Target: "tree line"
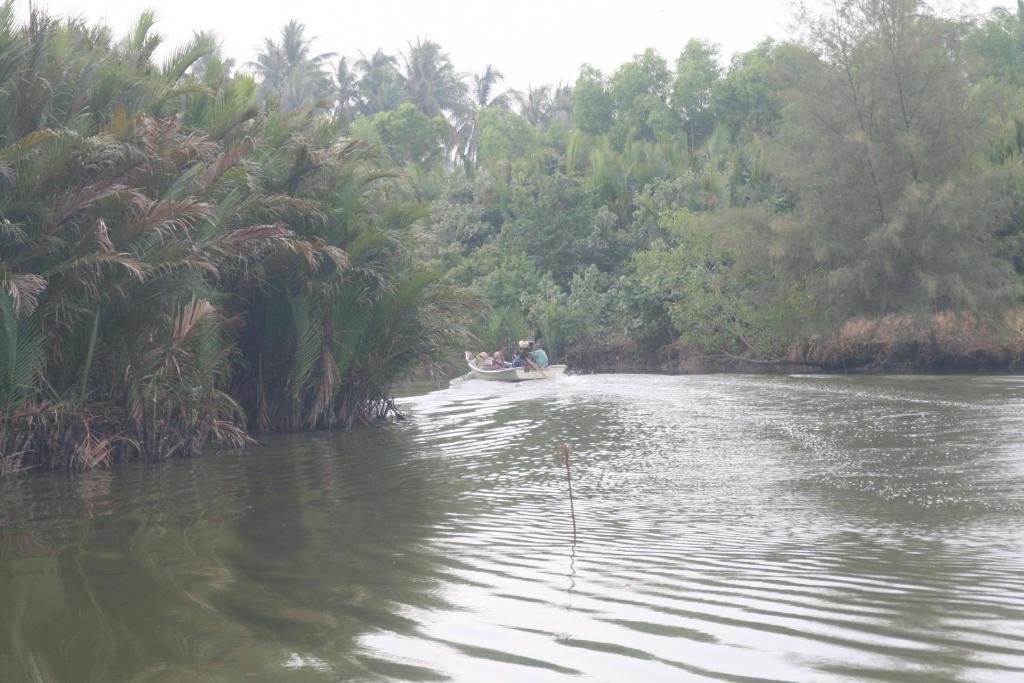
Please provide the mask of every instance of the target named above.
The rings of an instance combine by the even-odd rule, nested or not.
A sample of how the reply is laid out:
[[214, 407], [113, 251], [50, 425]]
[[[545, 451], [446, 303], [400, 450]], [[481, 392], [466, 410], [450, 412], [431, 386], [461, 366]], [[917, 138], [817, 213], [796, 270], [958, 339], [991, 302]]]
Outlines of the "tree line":
[[648, 49], [608, 74], [585, 64], [574, 83], [502, 92], [491, 66], [481, 75], [459, 75], [439, 46], [424, 40], [411, 45], [401, 60], [390, 58], [393, 108], [378, 112], [372, 91], [361, 86], [371, 60], [357, 60], [343, 110], [352, 137], [375, 143], [405, 170], [410, 196], [428, 200], [433, 210], [425, 235], [434, 267], [483, 298], [492, 312], [475, 332], [494, 346], [527, 334], [543, 334], [559, 354], [629, 345], [650, 358], [673, 347], [757, 359], [792, 359], [845, 367], [899, 357], [917, 366], [959, 363], [1004, 366], [1020, 355], [1021, 275], [1024, 271], [1021, 157], [1024, 56], [1024, 5], [979, 16], [943, 15], [919, 0], [845, 0], [802, 11], [794, 39], [765, 41], [726, 60], [712, 41], [689, 40], [673, 62]]

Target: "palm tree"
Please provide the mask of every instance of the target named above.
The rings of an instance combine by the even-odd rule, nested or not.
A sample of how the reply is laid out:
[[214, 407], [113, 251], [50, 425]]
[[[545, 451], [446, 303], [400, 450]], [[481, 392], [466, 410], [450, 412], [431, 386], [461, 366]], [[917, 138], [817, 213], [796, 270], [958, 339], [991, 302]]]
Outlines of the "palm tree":
[[356, 85], [358, 96], [356, 107], [358, 113], [368, 116], [384, 111], [395, 110], [405, 99], [404, 79], [398, 69], [398, 59], [378, 48], [369, 58], [364, 53], [360, 53], [360, 58], [354, 65], [355, 70], [359, 75]]
[[507, 90], [494, 95], [495, 86], [504, 80], [504, 74], [488, 64], [484, 71], [480, 74], [474, 74], [471, 78], [471, 100], [474, 107], [478, 109], [490, 107], [506, 110], [510, 108], [511, 92]]
[[572, 118], [572, 86], [568, 84], [559, 83], [552, 92], [550, 104], [547, 111], [548, 117], [548, 124], [555, 122], [565, 125], [570, 123]]
[[[219, 80], [223, 81], [231, 77], [236, 65], [235, 59], [224, 55], [222, 43], [214, 33], [206, 31], [194, 32], [192, 44], [207, 46], [206, 51], [186, 69], [187, 73], [204, 81], [209, 80], [205, 77], [211, 69], [217, 72]], [[174, 62], [173, 58], [170, 63]]]
[[507, 90], [494, 95], [495, 86], [504, 79], [503, 73], [489, 64], [481, 74], [474, 74], [471, 78], [471, 86], [468, 105], [455, 113], [454, 154], [463, 164], [467, 171], [471, 171], [472, 163], [476, 160], [479, 137], [477, 114], [481, 109], [492, 108], [509, 111], [513, 92]]
[[529, 86], [526, 92], [514, 92], [513, 96], [519, 105], [521, 114], [533, 125], [543, 129], [555, 121], [565, 123], [571, 119], [572, 103], [572, 89], [570, 85], [560, 84], [558, 86], [544, 85], [536, 87]]
[[154, 53], [163, 41], [162, 36], [153, 32], [156, 22], [156, 15], [151, 9], [142, 12], [128, 33], [119, 44], [119, 52], [125, 57], [134, 61], [136, 66], [142, 68], [148, 66]]
[[461, 75], [457, 72], [448, 55], [443, 52], [439, 44], [428, 39], [418, 40], [416, 44], [410, 44], [408, 52], [405, 56], [405, 82], [409, 101], [417, 106], [426, 116], [436, 116], [457, 111], [465, 107], [468, 88]]
[[534, 126], [541, 128], [547, 123], [548, 111], [551, 106], [551, 99], [552, 85], [542, 85], [535, 87], [529, 85], [526, 92], [516, 91], [513, 96], [519, 106], [521, 115]]
[[334, 71], [333, 84], [335, 91], [335, 116], [347, 122], [351, 120], [353, 110], [359, 102], [358, 81], [358, 76], [349, 63], [347, 57], [341, 57]]
[[246, 444], [248, 427], [281, 429], [324, 428], [372, 420], [393, 411], [388, 389], [398, 373], [450, 343], [459, 316], [472, 301], [418, 271], [412, 256], [410, 226], [424, 216], [424, 208], [393, 199], [393, 175], [368, 144], [341, 139], [335, 121], [279, 111], [287, 100], [324, 74], [295, 23], [262, 56], [265, 79], [290, 73], [279, 98], [264, 102], [261, 117], [255, 78], [233, 73], [210, 36], [201, 34], [155, 66], [151, 16], [145, 15], [122, 42], [80, 24], [33, 14], [29, 27], [16, 24], [12, 2], [0, 0], [0, 475], [22, 467], [88, 467], [117, 460], [197, 454], [207, 443]]
[[161, 68], [153, 63], [152, 56], [162, 39], [153, 32], [154, 20], [151, 12], [144, 12], [121, 40], [114, 40], [108, 29], [89, 28], [80, 20], [59, 21], [34, 8], [30, 13], [29, 25], [23, 28], [17, 26], [13, 1], [0, 2], [0, 146], [37, 130], [70, 126], [83, 133], [91, 133], [110, 123], [114, 112], [141, 111], [175, 111], [182, 98], [182, 85], [192, 66], [216, 47], [210, 35], [200, 34], [170, 55]]
[[263, 48], [251, 66], [262, 79], [261, 88], [265, 95], [272, 95], [284, 111], [320, 106], [324, 100], [330, 97], [332, 89], [330, 78], [324, 69], [325, 64], [333, 57], [335, 53], [312, 54], [312, 43], [314, 39], [305, 37], [305, 26], [293, 19], [282, 28], [280, 43], [266, 38]]

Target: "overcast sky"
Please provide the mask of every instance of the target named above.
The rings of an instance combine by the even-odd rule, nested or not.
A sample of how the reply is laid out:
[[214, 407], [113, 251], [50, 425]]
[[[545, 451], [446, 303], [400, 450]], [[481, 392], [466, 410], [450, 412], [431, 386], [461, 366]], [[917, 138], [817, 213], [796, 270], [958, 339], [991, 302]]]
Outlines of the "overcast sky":
[[[294, 17], [306, 24], [320, 51], [351, 55], [381, 47], [397, 53], [418, 37], [428, 37], [443, 45], [460, 71], [479, 71], [489, 62], [504, 72], [509, 86], [516, 87], [574, 80], [580, 64], [588, 62], [607, 72], [647, 47], [654, 47], [671, 61], [691, 37], [706, 38], [722, 44], [724, 56], [752, 47], [765, 36], [785, 37], [791, 16], [791, 0], [366, 0], [359, 2], [312, 0], [37, 0], [36, 4], [56, 13], [80, 15], [95, 20], [104, 20], [121, 33], [146, 6], [157, 11], [158, 29], [172, 46], [188, 39], [194, 30], [211, 29], [222, 38], [227, 53], [241, 64], [251, 60], [265, 36], [276, 36], [285, 22]], [[1011, 3], [976, 0], [977, 10]], [[30, 0], [16, 0], [24, 13]]]

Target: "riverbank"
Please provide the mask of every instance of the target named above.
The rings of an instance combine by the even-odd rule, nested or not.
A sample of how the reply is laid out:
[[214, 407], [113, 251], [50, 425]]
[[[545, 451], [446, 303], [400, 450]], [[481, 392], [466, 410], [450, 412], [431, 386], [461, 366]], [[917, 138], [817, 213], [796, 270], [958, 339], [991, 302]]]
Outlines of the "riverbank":
[[938, 313], [922, 321], [904, 316], [886, 316], [874, 319], [859, 318], [848, 321], [836, 334], [812, 338], [792, 345], [782, 358], [748, 358], [724, 352], [705, 352], [675, 342], [653, 350], [646, 350], [627, 340], [613, 340], [606, 343], [575, 346], [566, 351], [563, 361], [577, 372], [684, 374], [728, 373], [762, 374], [811, 372], [886, 374], [955, 373], [1010, 373], [1024, 371], [1024, 314], [1014, 311], [997, 325], [982, 322], [973, 314]]
[[668, 345], [654, 351], [646, 351], [625, 340], [606, 344], [569, 348], [560, 362], [565, 362], [573, 373], [589, 374], [602, 373], [631, 374], [714, 374], [721, 373], [764, 374], [821, 371], [820, 365], [760, 359], [749, 359], [723, 354], [703, 353], [677, 345]]
[[947, 354], [925, 361], [909, 354], [883, 354], [842, 357], [833, 362], [813, 362], [797, 358], [776, 360], [751, 359], [721, 354], [708, 354], [673, 346], [660, 349], [655, 356], [644, 356], [633, 349], [608, 346], [586, 351], [573, 349], [567, 352], [565, 362], [569, 365], [571, 373], [654, 374], [682, 375], [693, 374], [780, 374], [823, 372], [838, 374], [947, 374], [988, 373], [995, 374], [1024, 372], [1024, 365], [1019, 358], [996, 354], [981, 354], [969, 357]]
[[[707, 353], [673, 343], [650, 351], [624, 340], [570, 347], [560, 358], [576, 374], [606, 373], [671, 375], [832, 373], [875, 374], [1009, 373], [1024, 371], [1024, 334], [990, 334], [970, 316], [946, 314], [933, 316], [931, 326], [923, 327], [908, 318], [890, 316], [874, 320], [859, 319], [848, 322], [836, 335], [792, 345], [785, 358], [747, 358], [727, 353]], [[8, 453], [0, 452], [0, 478], [27, 469], [89, 469], [97, 465], [133, 459], [131, 453], [119, 455], [117, 448], [140, 450], [135, 442], [111, 437], [118, 425], [109, 426], [97, 436], [96, 425], [80, 415], [52, 405], [31, 411], [21, 411], [0, 422], [0, 437], [7, 435]], [[381, 400], [374, 418], [361, 423], [375, 422], [387, 415], [401, 419], [390, 397], [416, 394], [445, 385], [447, 380], [462, 375], [466, 369], [460, 361], [452, 359], [440, 376], [429, 377], [427, 370], [396, 386]], [[172, 455], [196, 455], [210, 440], [197, 430], [183, 430], [199, 445], [179, 451], [152, 448], [149, 460], [161, 460]], [[1006, 330], [1024, 329], [1024, 315], [1006, 319]], [[226, 445], [241, 446], [255, 441], [244, 431], [237, 431], [238, 439]], [[67, 416], [79, 417], [76, 423]], [[59, 457], [70, 452], [72, 457]]]

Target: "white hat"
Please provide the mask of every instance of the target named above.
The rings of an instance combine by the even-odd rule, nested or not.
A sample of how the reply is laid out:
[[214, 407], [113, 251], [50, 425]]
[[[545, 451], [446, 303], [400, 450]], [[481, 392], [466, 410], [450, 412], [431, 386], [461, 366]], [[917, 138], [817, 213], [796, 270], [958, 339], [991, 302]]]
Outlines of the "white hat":
[[521, 340], [518, 343], [519, 348], [524, 349], [529, 347], [530, 343], [529, 341]]

